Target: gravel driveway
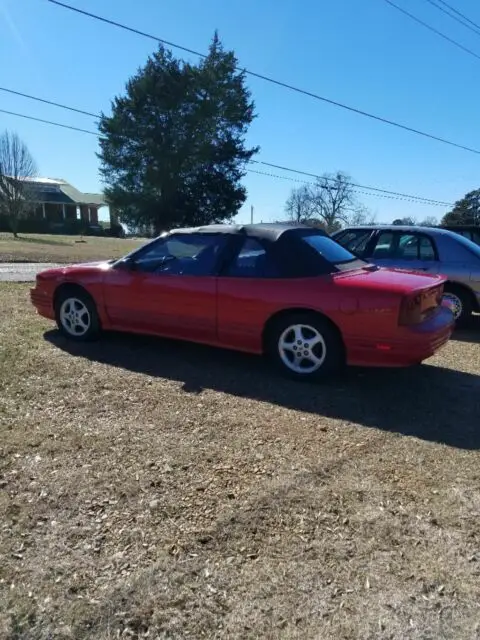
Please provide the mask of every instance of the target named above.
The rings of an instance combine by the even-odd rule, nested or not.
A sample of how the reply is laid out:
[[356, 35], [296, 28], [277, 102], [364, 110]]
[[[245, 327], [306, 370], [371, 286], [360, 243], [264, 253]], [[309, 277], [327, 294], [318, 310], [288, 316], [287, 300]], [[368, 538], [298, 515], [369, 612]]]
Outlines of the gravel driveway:
[[21, 282], [25, 282], [34, 281], [37, 273], [43, 270], [56, 267], [60, 265], [49, 263], [0, 263], [0, 281]]

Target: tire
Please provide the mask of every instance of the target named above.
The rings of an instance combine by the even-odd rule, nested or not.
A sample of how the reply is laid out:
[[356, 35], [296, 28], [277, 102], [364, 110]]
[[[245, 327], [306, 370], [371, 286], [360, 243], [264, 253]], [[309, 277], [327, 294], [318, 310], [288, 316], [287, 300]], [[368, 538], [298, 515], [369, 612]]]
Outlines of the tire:
[[469, 323], [473, 309], [472, 298], [468, 291], [456, 285], [448, 283], [445, 285], [443, 299], [448, 300], [451, 304], [455, 315], [456, 325], [458, 327], [464, 327]]
[[95, 303], [89, 294], [85, 291], [78, 287], [62, 290], [55, 301], [55, 315], [58, 328], [63, 335], [68, 339], [77, 342], [85, 342], [94, 340], [99, 337], [100, 331], [100, 322]]
[[325, 319], [312, 313], [293, 313], [280, 318], [269, 330], [267, 336], [267, 348], [268, 354], [280, 372], [292, 379], [310, 381], [325, 380], [338, 374], [345, 367], [345, 349], [339, 332]]

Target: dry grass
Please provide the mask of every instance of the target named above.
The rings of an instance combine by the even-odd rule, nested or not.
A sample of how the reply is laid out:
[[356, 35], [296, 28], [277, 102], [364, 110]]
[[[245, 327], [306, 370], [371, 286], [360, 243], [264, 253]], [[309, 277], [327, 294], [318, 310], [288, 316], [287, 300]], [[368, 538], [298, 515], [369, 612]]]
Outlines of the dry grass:
[[141, 245], [146, 240], [109, 238], [86, 236], [82, 238], [78, 236], [23, 234], [16, 240], [11, 234], [0, 233], [0, 262], [35, 262], [70, 263], [119, 258]]
[[462, 334], [426, 365], [406, 371], [351, 371], [346, 378], [325, 387], [295, 384], [279, 379], [258, 359], [154, 339], [114, 336], [97, 345], [70, 346], [30, 309], [25, 285], [3, 285], [0, 289], [0, 421], [0, 637], [9, 639], [240, 638], [472, 640], [480, 636], [480, 354], [479, 333]]

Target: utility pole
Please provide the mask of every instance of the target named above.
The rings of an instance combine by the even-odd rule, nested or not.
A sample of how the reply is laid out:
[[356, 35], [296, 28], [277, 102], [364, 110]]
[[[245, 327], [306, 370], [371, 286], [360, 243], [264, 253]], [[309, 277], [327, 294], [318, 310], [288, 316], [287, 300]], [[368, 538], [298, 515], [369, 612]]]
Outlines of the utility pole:
[[254, 218], [254, 208], [252, 204], [251, 206], [251, 224], [253, 224]]

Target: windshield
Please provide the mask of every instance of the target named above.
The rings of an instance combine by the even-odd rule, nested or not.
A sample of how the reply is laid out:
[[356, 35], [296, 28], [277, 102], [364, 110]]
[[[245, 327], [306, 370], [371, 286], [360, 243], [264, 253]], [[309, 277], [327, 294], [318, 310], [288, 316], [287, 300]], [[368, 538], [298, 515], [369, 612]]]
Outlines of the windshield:
[[324, 235], [316, 234], [303, 236], [303, 240], [326, 260], [336, 266], [340, 267], [343, 265], [351, 265], [357, 268], [363, 266], [364, 263], [356, 256], [329, 237]]

